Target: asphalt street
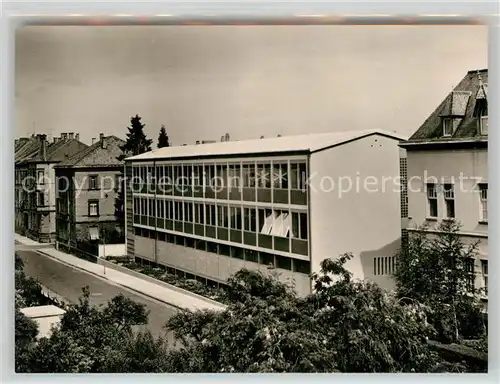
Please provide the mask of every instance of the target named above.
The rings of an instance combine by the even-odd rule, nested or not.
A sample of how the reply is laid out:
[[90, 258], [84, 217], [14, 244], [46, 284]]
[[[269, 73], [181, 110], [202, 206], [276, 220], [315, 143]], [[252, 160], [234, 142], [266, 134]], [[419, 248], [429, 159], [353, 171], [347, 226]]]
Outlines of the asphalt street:
[[[166, 336], [163, 327], [168, 319], [176, 313], [177, 309], [155, 300], [124, 288], [110, 283], [93, 275], [71, 267], [42, 254], [32, 251], [21, 250], [17, 252], [24, 262], [24, 270], [27, 275], [36, 279], [43, 285], [52, 291], [72, 302], [76, 303], [81, 295], [83, 287], [88, 286], [91, 294], [91, 303], [95, 305], [105, 304], [116, 295], [122, 294], [136, 302], [144, 304], [149, 311], [149, 323], [144, 326], [139, 326], [138, 329], [148, 328], [153, 335], [157, 336], [161, 335]], [[173, 341], [172, 334], [167, 335], [169, 342]]]

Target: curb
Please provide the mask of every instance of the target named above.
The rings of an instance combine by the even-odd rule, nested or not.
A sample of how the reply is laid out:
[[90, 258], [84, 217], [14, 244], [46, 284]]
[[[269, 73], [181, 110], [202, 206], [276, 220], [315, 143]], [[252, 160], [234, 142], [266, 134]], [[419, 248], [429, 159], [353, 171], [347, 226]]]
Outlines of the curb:
[[59, 262], [63, 264], [83, 272], [90, 274], [99, 278], [106, 281], [110, 282], [115, 285], [140, 294], [151, 299], [153, 299], [167, 305], [182, 311], [189, 311], [192, 309], [188, 309], [153, 296], [133, 288], [124, 285], [111, 280], [105, 276], [96, 273], [74, 265], [60, 259], [44, 252], [41, 250], [36, 250], [37, 253], [43, 254], [43, 255]]

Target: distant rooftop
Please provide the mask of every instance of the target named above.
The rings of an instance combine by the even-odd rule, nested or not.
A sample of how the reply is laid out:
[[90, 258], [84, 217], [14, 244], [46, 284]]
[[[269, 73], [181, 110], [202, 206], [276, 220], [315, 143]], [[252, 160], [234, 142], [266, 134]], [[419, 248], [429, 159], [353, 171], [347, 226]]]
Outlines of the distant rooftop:
[[64, 310], [56, 306], [52, 305], [47, 305], [45, 306], [28, 307], [20, 309], [20, 310], [24, 315], [30, 318], [39, 318], [43, 317], [56, 316], [64, 314], [65, 312]]
[[127, 158], [126, 161], [145, 161], [157, 159], [168, 159], [192, 157], [205, 157], [239, 155], [260, 154], [295, 152], [301, 152], [312, 153], [327, 148], [339, 145], [368, 136], [376, 134], [392, 138], [396, 140], [406, 140], [406, 138], [395, 133], [392, 133], [381, 130], [359, 130], [357, 131], [343, 131], [331, 133], [322, 133], [248, 140], [240, 141], [230, 141], [211, 143], [200, 145], [175, 146], [158, 149], [139, 155]]
[[99, 141], [84, 149], [72, 155], [68, 158], [57, 165], [58, 168], [75, 168], [98, 167], [119, 166], [123, 166], [123, 162], [118, 160], [117, 158], [122, 152], [120, 146], [124, 145], [125, 141], [115, 136], [109, 136], [105, 137], [103, 136]]

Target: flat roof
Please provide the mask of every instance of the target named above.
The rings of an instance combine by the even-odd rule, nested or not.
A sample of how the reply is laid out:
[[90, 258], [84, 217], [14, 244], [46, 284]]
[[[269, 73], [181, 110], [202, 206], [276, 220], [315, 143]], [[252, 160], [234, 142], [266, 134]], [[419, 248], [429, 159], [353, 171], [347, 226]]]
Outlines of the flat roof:
[[381, 130], [374, 129], [372, 130], [356, 130], [300, 135], [238, 141], [219, 142], [213, 143], [182, 146], [175, 146], [158, 149], [135, 156], [127, 158], [126, 161], [144, 161], [160, 159], [168, 159], [194, 157], [204, 157], [258, 154], [293, 152], [303, 152], [310, 153], [318, 151], [343, 144], [372, 135], [380, 135], [392, 138], [398, 141], [406, 140], [407, 138], [397, 134]]
[[30, 318], [37, 318], [44, 317], [62, 315], [66, 311], [54, 305], [47, 305], [45, 306], [28, 307], [20, 309], [20, 310], [24, 315]]

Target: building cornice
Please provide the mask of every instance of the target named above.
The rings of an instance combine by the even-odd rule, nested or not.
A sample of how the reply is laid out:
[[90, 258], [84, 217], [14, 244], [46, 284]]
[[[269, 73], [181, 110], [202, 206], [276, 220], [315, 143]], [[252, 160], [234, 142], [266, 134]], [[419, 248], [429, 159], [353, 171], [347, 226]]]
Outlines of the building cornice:
[[[488, 234], [485, 233], [475, 232], [458, 231], [457, 234], [461, 236], [470, 237], [484, 238], [488, 238]], [[437, 230], [428, 229], [414, 228], [407, 228], [405, 229], [409, 232], [421, 232], [435, 234], [440, 234], [445, 233], [445, 232]]]
[[445, 150], [468, 149], [488, 149], [488, 138], [482, 138], [481, 139], [461, 140], [440, 140], [418, 141], [414, 141], [400, 142], [398, 146], [407, 150], [407, 151], [416, 150]]

